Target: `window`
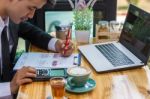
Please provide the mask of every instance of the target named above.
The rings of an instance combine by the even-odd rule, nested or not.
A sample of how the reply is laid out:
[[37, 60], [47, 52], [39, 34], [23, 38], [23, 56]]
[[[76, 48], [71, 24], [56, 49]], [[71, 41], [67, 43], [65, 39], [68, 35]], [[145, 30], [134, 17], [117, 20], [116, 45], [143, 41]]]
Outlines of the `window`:
[[[116, 12], [117, 4], [117, 0], [97, 0], [97, 1], [94, 6], [93, 9], [93, 36], [95, 36], [95, 24], [97, 24], [99, 20], [106, 20], [110, 21], [111, 20], [115, 20], [116, 18]], [[49, 7], [51, 6], [46, 5], [42, 8], [44, 9], [39, 10], [36, 12], [34, 17], [31, 21], [31, 22], [39, 27], [44, 30], [46, 29], [45, 18], [46, 13], [53, 11], [72, 11], [72, 9], [68, 1], [69, 0], [57, 0], [57, 2], [54, 8]], [[87, 3], [90, 0], [86, 0]]]
[[[95, 26], [98, 22], [98, 21], [102, 20], [106, 20], [110, 21], [111, 20], [115, 20], [116, 18], [116, 12], [117, 4], [117, 0], [97, 0], [97, 1], [94, 6], [93, 9], [93, 35], [95, 38]], [[46, 21], [45, 23], [46, 17], [45, 15], [47, 15], [46, 13], [52, 12], [63, 11], [72, 11], [72, 9], [68, 1], [69, 0], [57, 0], [57, 2], [55, 6], [54, 8], [53, 6], [53, 8], [47, 5], [46, 5], [41, 9], [36, 11], [36, 12], [33, 19], [29, 20], [31, 23], [39, 27], [43, 30], [45, 31], [46, 27]], [[29, 45], [26, 41], [26, 48], [27, 50]], [[87, 3], [90, 0], [86, 0]]]
[[67, 25], [72, 22], [73, 16], [73, 12], [71, 11], [46, 11], [45, 14], [45, 31], [49, 33], [55, 31], [55, 30], [54, 26], [57, 25]]
[[[55, 25], [69, 25], [67, 24], [73, 23], [73, 11], [46, 11], [45, 14], [45, 30], [47, 33], [51, 33], [51, 32], [55, 31]], [[72, 29], [72, 38], [75, 38], [75, 29], [73, 24]], [[93, 35], [93, 28], [91, 28], [91, 38]]]

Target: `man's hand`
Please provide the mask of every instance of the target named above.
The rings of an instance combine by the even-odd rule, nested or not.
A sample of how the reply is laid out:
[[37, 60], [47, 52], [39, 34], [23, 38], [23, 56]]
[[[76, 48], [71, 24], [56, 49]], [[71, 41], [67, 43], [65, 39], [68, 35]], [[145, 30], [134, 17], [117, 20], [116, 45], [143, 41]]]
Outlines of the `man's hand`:
[[62, 54], [62, 56], [66, 56], [64, 57], [69, 56], [73, 53], [74, 49], [74, 47], [72, 46], [74, 46], [72, 42], [70, 41], [68, 48], [68, 50], [67, 48], [65, 53], [64, 54], [65, 46], [65, 41], [59, 40], [58, 39], [55, 45], [56, 51]]
[[32, 79], [30, 79], [36, 77], [36, 70], [34, 68], [28, 67], [23, 67], [22, 69], [18, 70], [10, 83], [11, 93], [16, 94], [18, 90], [20, 85], [28, 83], [31, 83], [32, 81]]

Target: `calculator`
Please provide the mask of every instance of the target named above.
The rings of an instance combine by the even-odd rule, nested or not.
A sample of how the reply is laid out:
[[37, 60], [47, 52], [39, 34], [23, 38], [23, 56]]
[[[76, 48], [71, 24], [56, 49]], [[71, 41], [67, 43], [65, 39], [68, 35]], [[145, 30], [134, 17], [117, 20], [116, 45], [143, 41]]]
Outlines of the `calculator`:
[[35, 81], [43, 81], [48, 80], [53, 77], [62, 77], [66, 78], [67, 76], [67, 71], [66, 73], [67, 69], [65, 68], [60, 68], [56, 69], [48, 68], [37, 68], [36, 71], [36, 77], [32, 80]]

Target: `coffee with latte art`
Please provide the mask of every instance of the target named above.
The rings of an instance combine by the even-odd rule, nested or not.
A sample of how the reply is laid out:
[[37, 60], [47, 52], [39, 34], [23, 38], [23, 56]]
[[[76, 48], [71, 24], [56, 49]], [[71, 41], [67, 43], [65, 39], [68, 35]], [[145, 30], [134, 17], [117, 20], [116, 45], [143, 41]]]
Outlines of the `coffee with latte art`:
[[91, 71], [89, 69], [85, 67], [81, 67], [80, 65], [80, 67], [78, 66], [76, 67], [75, 67], [68, 69], [68, 74], [73, 75], [85, 75], [89, 73]]
[[74, 67], [76, 68], [73, 68], [69, 70], [69, 74], [76, 75], [82, 75], [87, 74], [88, 70], [84, 68], [78, 67]]

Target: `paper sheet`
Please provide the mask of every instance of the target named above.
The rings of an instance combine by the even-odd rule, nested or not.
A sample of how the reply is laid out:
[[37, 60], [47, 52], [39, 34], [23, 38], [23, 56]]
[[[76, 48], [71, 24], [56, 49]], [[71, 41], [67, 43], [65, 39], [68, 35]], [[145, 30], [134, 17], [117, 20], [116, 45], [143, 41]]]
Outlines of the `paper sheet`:
[[35, 53], [32, 52], [28, 53], [23, 53], [17, 62], [14, 68], [14, 70], [22, 68], [24, 66], [29, 66], [37, 68], [40, 67], [56, 68], [67, 68], [78, 65], [79, 64], [80, 56], [79, 54], [72, 54], [71, 56], [67, 57], [63, 57], [58, 53]]

